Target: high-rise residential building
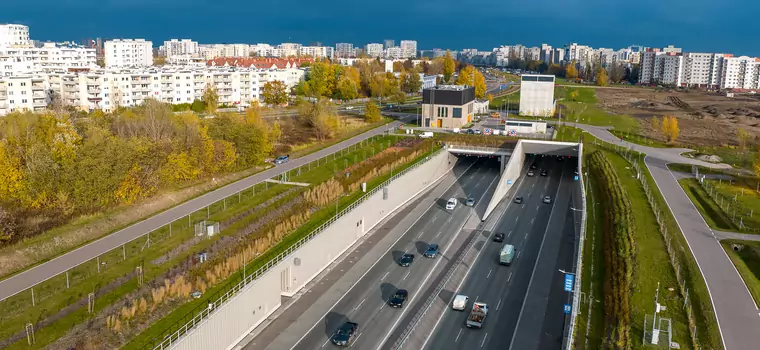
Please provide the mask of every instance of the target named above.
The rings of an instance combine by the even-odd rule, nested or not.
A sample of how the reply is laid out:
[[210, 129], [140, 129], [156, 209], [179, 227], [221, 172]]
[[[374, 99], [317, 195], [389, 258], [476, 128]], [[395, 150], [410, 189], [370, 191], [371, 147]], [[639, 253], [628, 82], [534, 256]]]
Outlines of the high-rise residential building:
[[416, 58], [417, 54], [417, 41], [413, 40], [402, 40], [400, 43], [400, 47], [402, 51], [403, 56], [406, 58]]
[[722, 61], [720, 87], [722, 89], [760, 89], [760, 58], [755, 58], [744, 56], [739, 57], [724, 57]]
[[195, 55], [199, 53], [199, 46], [198, 42], [193, 41], [189, 39], [173, 39], [164, 42], [163, 46], [160, 47], [159, 52], [168, 57], [179, 55]]
[[129, 67], [144, 67], [153, 65], [153, 51], [152, 42], [141, 39], [116, 39], [105, 42], [105, 60], [106, 68]]
[[551, 63], [556, 64], [562, 64], [565, 60], [565, 50], [562, 48], [557, 48], [552, 51], [552, 56]]
[[30, 75], [24, 74], [10, 77], [0, 77], [0, 116], [11, 112], [24, 110], [35, 111], [39, 111], [45, 109], [50, 101], [48, 93], [46, 92], [48, 88], [44, 79], [36, 75]]
[[569, 62], [571, 61], [575, 61], [583, 66], [593, 57], [592, 48], [588, 46], [582, 45], [576, 43], [572, 43], [568, 45], [565, 45], [565, 60]]
[[663, 48], [661, 52], [668, 53], [682, 53], [682, 49], [681, 48], [677, 48], [672, 45], [668, 45], [667, 47]]
[[67, 43], [63, 44], [55, 43], [44, 43], [41, 48], [32, 48], [0, 47], [0, 76], [10, 76], [20, 74], [29, 74], [59, 70], [90, 68], [96, 67], [96, 50], [78, 45]]
[[551, 46], [547, 44], [542, 44], [540, 49], [539, 60], [540, 60], [547, 63], [547, 64], [551, 63], [552, 50], [552, 46]]
[[383, 49], [386, 50], [390, 48], [395, 47], [395, 41], [391, 39], [386, 39], [385, 41], [384, 39], [383, 45], [384, 45]]
[[29, 27], [24, 25], [12, 24], [0, 24], [0, 47], [30, 48], [33, 46], [29, 36]]
[[328, 58], [332, 59], [334, 56], [334, 48], [326, 46], [303, 46], [299, 48], [299, 56], [310, 56], [316, 58]]
[[336, 53], [337, 57], [345, 58], [352, 57], [355, 53], [354, 48], [352, 43], [336, 43]]
[[525, 60], [530, 61], [535, 61], [540, 60], [540, 52], [541, 52], [539, 47], [530, 47], [525, 50]]
[[715, 53], [683, 53], [683, 61], [684, 67], [682, 72], [684, 85], [697, 87], [712, 88], [719, 86], [723, 60], [723, 54]]
[[365, 52], [366, 56], [371, 57], [381, 57], [383, 54], [383, 44], [375, 43], [370, 43], [365, 46]]
[[385, 50], [384, 58], [388, 59], [395, 59], [393, 60], [409, 58], [404, 56], [406, 55], [405, 54], [403, 49], [399, 47], [391, 47]]
[[282, 43], [277, 46], [276, 50], [273, 49], [272, 56], [277, 57], [286, 57], [297, 56], [302, 45], [297, 43]]

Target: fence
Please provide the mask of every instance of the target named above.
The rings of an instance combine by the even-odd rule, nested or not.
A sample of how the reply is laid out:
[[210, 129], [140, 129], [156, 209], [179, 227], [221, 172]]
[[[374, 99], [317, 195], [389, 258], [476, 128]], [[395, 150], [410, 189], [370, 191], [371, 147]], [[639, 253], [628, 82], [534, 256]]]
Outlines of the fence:
[[[261, 204], [264, 199], [282, 194], [294, 187], [284, 184], [271, 183], [265, 180], [254, 184], [154, 230], [147, 232], [124, 243], [115, 244], [112, 248], [32, 286], [17, 292], [0, 301], [0, 320], [7, 326], [0, 330], [0, 347], [21, 340], [25, 331], [22, 324], [31, 318], [36, 319], [34, 327], [36, 333], [53, 322], [47, 320], [48, 316], [55, 316], [58, 312], [69, 313], [77, 311], [71, 307], [80, 302], [91, 292], [96, 299], [135, 278], [141, 285], [144, 273], [148, 279], [162, 272], [153, 268], [164, 263], [163, 256], [172, 249], [184, 242], [195, 240], [194, 244], [200, 242], [201, 237], [196, 237], [196, 224], [204, 220], [219, 221], [246, 214], [246, 210]], [[381, 135], [377, 135], [276, 175], [272, 179], [287, 181], [305, 180], [321, 174], [330, 174], [375, 155], [391, 145], [389, 129]], [[19, 328], [12, 327], [9, 323], [19, 323]], [[333, 169], [325, 169], [331, 164]]]
[[[716, 181], [719, 187], [724, 180], [721, 179], [715, 180], [709, 180], [704, 175], [700, 175], [697, 168], [693, 167], [692, 172], [699, 184], [710, 197], [720, 208], [731, 222], [742, 231], [749, 232], [760, 232], [757, 227], [749, 227], [745, 225], [744, 218], [754, 218], [754, 210], [745, 208], [737, 199], [738, 194], [733, 197], [722, 194], [715, 186]], [[729, 182], [733, 185], [733, 180], [725, 180]]]
[[684, 266], [688, 267], [688, 262], [684, 262], [683, 259], [688, 259], [677, 252], [679, 251], [683, 252], [688, 251], [678, 242], [673, 242], [673, 234], [679, 234], [679, 232], [671, 233], [666, 225], [665, 218], [670, 214], [667, 208], [659, 208], [644, 172], [640, 169], [639, 158], [641, 154], [633, 151], [628, 147], [623, 147], [611, 144], [595, 139], [594, 144], [600, 147], [616, 153], [628, 161], [632, 166], [635, 171], [645, 193], [648, 202], [655, 215], [659, 230], [665, 243], [667, 252], [671, 265], [675, 272], [680, 294], [684, 299], [683, 307], [686, 311], [689, 327], [694, 349], [700, 349], [697, 336], [696, 321], [691, 301], [689, 298], [689, 286], [685, 278]]
[[214, 295], [206, 299], [209, 303], [203, 303], [195, 309], [189, 312], [177, 323], [149, 342], [143, 345], [142, 348], [151, 349], [167, 349], [213, 313], [217, 309], [250, 284], [266, 273], [270, 269], [283, 260], [335, 222], [338, 219], [349, 213], [366, 200], [395, 180], [424, 163], [443, 151], [442, 147], [430, 155], [411, 166], [394, 175], [333, 216], [306, 236], [288, 246], [282, 245], [279, 249], [275, 248], [262, 255], [259, 259], [268, 261], [263, 265], [247, 276], [244, 268], [236, 275], [236, 279], [230, 281]]
[[[583, 253], [585, 240], [587, 216], [587, 212], [586, 183], [586, 174], [583, 173], [582, 160], [583, 162], [583, 144], [580, 142], [578, 152], [578, 177], [580, 182], [581, 194], [581, 202], [582, 206], [579, 235], [579, 241], [576, 247], [575, 255], [577, 260], [575, 266], [575, 283], [573, 295], [572, 308], [570, 319], [570, 323], [565, 338], [565, 349], [570, 350], [574, 344], [575, 329], [577, 316], [579, 312], [582, 291]], [[591, 318], [590, 311], [588, 317]], [[590, 305], [592, 303], [589, 299]]]

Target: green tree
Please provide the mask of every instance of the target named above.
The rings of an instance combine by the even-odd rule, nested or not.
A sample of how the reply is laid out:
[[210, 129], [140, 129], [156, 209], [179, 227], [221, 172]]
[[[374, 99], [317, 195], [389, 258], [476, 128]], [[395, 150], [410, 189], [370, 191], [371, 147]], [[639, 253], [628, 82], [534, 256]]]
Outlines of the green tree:
[[262, 98], [264, 103], [268, 105], [275, 106], [280, 106], [288, 103], [288, 98], [287, 87], [285, 83], [279, 80], [273, 80], [273, 81], [266, 82], [262, 88]]
[[190, 107], [190, 109], [196, 113], [202, 113], [205, 111], [206, 107], [205, 103], [201, 100], [195, 99], [192, 103]]
[[447, 50], [443, 60], [443, 67], [442, 69], [443, 79], [445, 82], [449, 82], [451, 77], [452, 77], [455, 69], [455, 62], [449, 50]]
[[370, 100], [365, 104], [365, 109], [364, 118], [366, 122], [371, 123], [379, 122], [382, 118], [381, 114], [380, 109], [374, 101]]
[[394, 87], [392, 91], [391, 98], [393, 102], [400, 105], [406, 102], [406, 95], [400, 88], [396, 87]]
[[274, 142], [279, 142], [281, 137], [282, 132], [281, 129], [280, 125], [278, 121], [275, 121], [270, 129], [269, 133], [270, 135], [270, 139]]
[[328, 96], [333, 96], [336, 84], [335, 66], [327, 62], [319, 61], [313, 63], [310, 69], [307, 79], [309, 90], [311, 92], [311, 96], [315, 97]]
[[608, 86], [609, 84], [609, 80], [606, 69], [600, 67], [596, 75], [596, 85], [601, 86]]
[[205, 104], [206, 108], [206, 113], [213, 114], [217, 111], [219, 98], [215, 87], [210, 83], [206, 87], [203, 95], [202, 100]]
[[342, 99], [349, 100], [357, 98], [359, 93], [359, 86], [355, 81], [348, 77], [344, 75], [340, 79], [338, 83], [337, 90], [338, 97]]
[[403, 83], [403, 91], [409, 93], [415, 93], [420, 91], [422, 87], [422, 81], [419, 74], [416, 72], [411, 72], [407, 74], [406, 78]]
[[382, 102], [382, 99], [388, 97], [391, 92], [391, 87], [386, 75], [384, 74], [376, 74], [372, 79], [370, 84], [371, 96], [380, 99]]

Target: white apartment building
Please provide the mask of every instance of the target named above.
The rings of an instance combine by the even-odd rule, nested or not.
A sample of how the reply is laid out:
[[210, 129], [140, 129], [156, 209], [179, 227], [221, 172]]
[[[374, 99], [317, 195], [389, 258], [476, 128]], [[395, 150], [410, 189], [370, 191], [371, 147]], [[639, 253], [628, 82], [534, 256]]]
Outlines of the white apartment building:
[[704, 87], [709, 88], [718, 87], [720, 83], [720, 79], [722, 71], [721, 66], [723, 62], [723, 54], [715, 53], [684, 53], [683, 56], [683, 83], [688, 86]]
[[46, 83], [44, 78], [38, 76], [28, 75], [19, 75], [11, 77], [0, 77], [0, 115], [22, 110], [37, 111], [42, 110], [46, 108], [49, 102]]
[[377, 43], [370, 43], [365, 46], [365, 53], [367, 57], [381, 57], [383, 54], [383, 44]]
[[416, 58], [417, 54], [417, 41], [413, 40], [401, 40], [400, 43], [399, 47], [400, 47], [404, 56], [404, 58]]
[[744, 56], [739, 57], [724, 57], [722, 62], [720, 86], [721, 89], [729, 89], [733, 88], [744, 89], [760, 89], [760, 59]]
[[565, 46], [565, 60], [569, 62], [574, 61], [578, 62], [581, 66], [585, 66], [586, 62], [592, 59], [593, 55], [593, 50], [591, 47], [574, 43]]
[[345, 58], [350, 57], [355, 57], [355, 53], [354, 48], [352, 43], [336, 43], [335, 49], [337, 57], [341, 57]]
[[539, 47], [530, 47], [525, 50], [525, 59], [528, 61], [535, 61], [540, 60], [540, 56], [541, 51]]
[[668, 53], [682, 53], [682, 50], [683, 49], [674, 47], [674, 45], [669, 45], [661, 50], [663, 51], [661, 52]]
[[385, 58], [388, 59], [394, 60], [407, 58], [404, 54], [404, 50], [400, 47], [391, 47], [385, 50]]
[[181, 55], [174, 55], [167, 57], [166, 62], [167, 64], [177, 66], [205, 66], [207, 59], [198, 55], [183, 54]]
[[32, 43], [29, 36], [29, 30], [28, 26], [13, 24], [0, 24], [0, 48], [4, 47], [25, 48], [33, 47]]
[[270, 55], [263, 55], [261, 56], [276, 57], [286, 57], [297, 56], [302, 45], [295, 43], [282, 43], [277, 45], [276, 49], [272, 51]]
[[104, 45], [106, 68], [141, 67], [153, 66], [153, 51], [152, 42], [141, 39], [118, 39], [106, 41]]
[[299, 56], [308, 56], [316, 58], [328, 58], [332, 59], [334, 56], [334, 48], [325, 46], [303, 46], [299, 48]]
[[0, 47], [0, 76], [7, 76], [59, 70], [90, 68], [96, 67], [96, 50], [76, 45], [53, 43], [46, 43], [40, 48], [36, 48], [32, 47], [28, 48], [12, 47]]
[[641, 60], [639, 74], [639, 84], [650, 84], [655, 83], [658, 79], [655, 74], [655, 64], [657, 57], [665, 54], [661, 52], [650, 51], [646, 51], [641, 53]]
[[199, 46], [198, 42], [193, 41], [189, 39], [172, 39], [168, 41], [164, 41], [164, 44], [159, 49], [160, 52], [167, 57], [182, 55], [197, 55], [199, 52]]

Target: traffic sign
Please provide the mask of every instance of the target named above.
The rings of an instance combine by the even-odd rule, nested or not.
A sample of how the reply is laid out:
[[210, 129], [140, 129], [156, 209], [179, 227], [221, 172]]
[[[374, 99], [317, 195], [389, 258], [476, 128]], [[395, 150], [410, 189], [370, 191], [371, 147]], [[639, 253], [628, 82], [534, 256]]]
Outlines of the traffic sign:
[[572, 310], [572, 305], [568, 304], [564, 304], [564, 313], [566, 314], [570, 314]]
[[579, 176], [577, 175], [575, 175], [574, 178], [575, 181], [578, 181], [579, 180]]
[[512, 184], [512, 180], [508, 179], [507, 182], [508, 185], [511, 185]]
[[492, 129], [488, 128], [485, 128], [483, 132], [486, 135], [491, 135], [492, 133]]
[[574, 276], [573, 274], [567, 274], [566, 272], [565, 276], [564, 285], [564, 290], [568, 292], [573, 292]]

